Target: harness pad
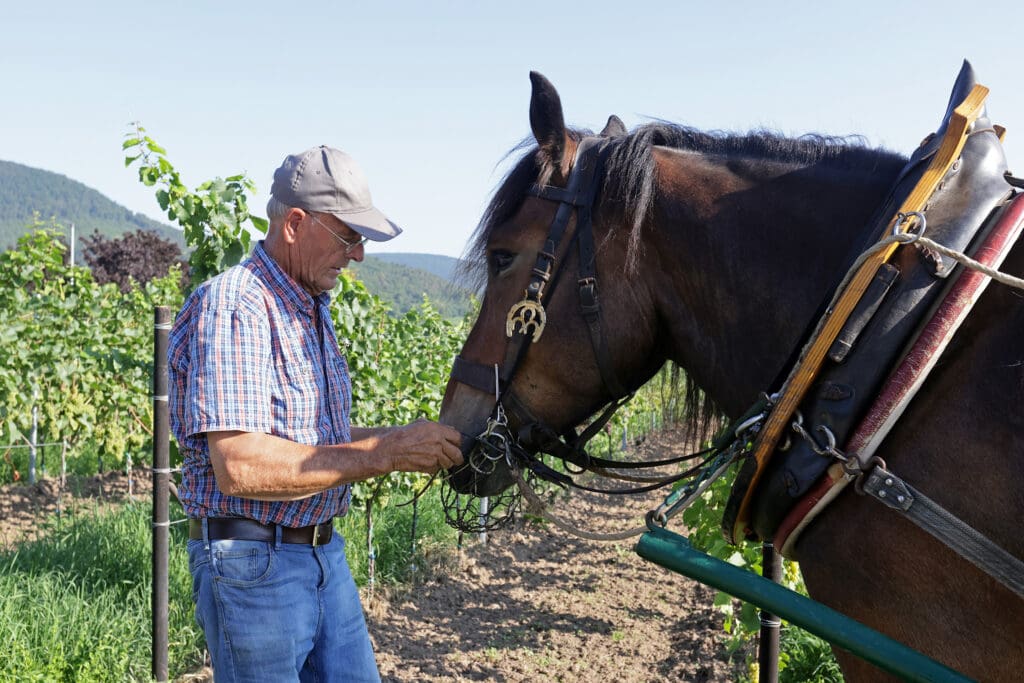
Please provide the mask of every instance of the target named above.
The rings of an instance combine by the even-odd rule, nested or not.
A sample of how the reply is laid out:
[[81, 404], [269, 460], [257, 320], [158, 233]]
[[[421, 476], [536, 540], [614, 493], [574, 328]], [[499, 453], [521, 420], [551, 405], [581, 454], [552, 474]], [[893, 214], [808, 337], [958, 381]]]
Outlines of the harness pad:
[[[798, 409], [806, 431], [824, 441], [815, 431], [819, 426], [829, 429], [838, 444], [844, 444], [870, 405], [891, 368], [895, 366], [947, 289], [948, 277], [956, 263], [947, 257], [908, 245], [899, 248], [888, 263], [882, 265], [832, 346], [817, 378]], [[926, 220], [926, 234], [931, 239], [959, 252], [967, 249], [984, 224], [1009, 197], [1012, 189], [1004, 178], [1006, 163], [1001, 144], [984, 110], [969, 131], [960, 157], [949, 169], [922, 212]], [[743, 531], [748, 540], [770, 539], [787, 513], [825, 472], [834, 459], [818, 454], [806, 439], [793, 437], [787, 450], [777, 449], [767, 464], [751, 500], [749, 524]], [[972, 68], [965, 62], [954, 86], [941, 127], [915, 151], [870, 224], [866, 239], [876, 240], [917, 185], [942, 142], [954, 110], [976, 85]], [[723, 531], [732, 541], [738, 509], [757, 468], [756, 460], [747, 459], [734, 484], [723, 520]], [[870, 244], [866, 244], [848, 260], [852, 260]]]

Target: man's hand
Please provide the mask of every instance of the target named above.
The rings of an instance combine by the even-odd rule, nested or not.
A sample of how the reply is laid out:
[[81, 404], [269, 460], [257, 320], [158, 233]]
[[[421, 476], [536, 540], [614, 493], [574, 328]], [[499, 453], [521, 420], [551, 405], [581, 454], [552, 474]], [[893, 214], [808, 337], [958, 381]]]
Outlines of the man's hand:
[[451, 427], [427, 420], [419, 420], [410, 424], [390, 429], [379, 437], [380, 441], [379, 447], [390, 460], [394, 471], [417, 472], [432, 474], [442, 469], [449, 469], [462, 463], [461, 436], [459, 432]]

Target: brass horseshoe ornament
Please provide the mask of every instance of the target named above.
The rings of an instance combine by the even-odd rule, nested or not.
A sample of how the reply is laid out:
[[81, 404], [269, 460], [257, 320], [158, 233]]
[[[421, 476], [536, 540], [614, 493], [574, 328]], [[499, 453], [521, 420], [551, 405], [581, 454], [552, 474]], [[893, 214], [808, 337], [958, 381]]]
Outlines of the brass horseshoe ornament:
[[510, 338], [517, 332], [527, 336], [531, 336], [534, 343], [540, 339], [546, 323], [546, 312], [541, 302], [527, 297], [512, 306], [507, 316], [506, 323], [506, 335]]

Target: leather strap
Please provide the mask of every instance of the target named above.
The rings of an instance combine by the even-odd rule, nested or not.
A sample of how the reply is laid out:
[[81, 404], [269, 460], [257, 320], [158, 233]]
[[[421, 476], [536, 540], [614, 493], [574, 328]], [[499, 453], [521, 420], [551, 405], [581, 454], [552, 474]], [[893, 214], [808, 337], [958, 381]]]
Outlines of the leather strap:
[[[454, 360], [450, 375], [452, 379], [473, 388], [493, 396], [495, 392], [495, 376], [494, 367], [467, 360], [458, 355]], [[499, 388], [503, 388], [503, 382]]]
[[566, 188], [534, 185], [528, 191], [531, 195], [560, 202], [543, 249], [538, 254], [531, 279], [527, 287], [526, 296], [539, 301], [544, 299], [544, 287], [551, 275], [551, 271], [557, 250], [570, 220], [576, 208], [580, 192], [589, 190], [598, 166], [594, 152], [601, 141], [595, 138], [585, 138], [578, 143], [573, 166]]
[[[980, 271], [966, 270], [960, 274], [914, 343], [894, 370], [871, 407], [847, 443], [845, 450], [865, 467], [913, 398], [953, 336], [991, 280]], [[786, 558], [793, 558], [796, 542], [802, 532], [852, 480], [839, 463], [834, 463], [825, 475], [785, 517], [774, 536], [774, 543]], [[996, 226], [985, 233], [981, 243], [971, 254], [979, 263], [994, 269], [999, 267], [1024, 231], [1024, 195], [1020, 195], [995, 219]]]
[[[213, 540], [243, 540], [275, 542], [277, 527], [281, 529], [281, 542], [289, 544], [301, 544], [314, 546], [325, 545], [331, 541], [333, 534], [333, 525], [331, 521], [315, 525], [297, 528], [271, 524], [264, 524], [252, 519], [236, 518], [207, 518], [208, 539]], [[189, 539], [194, 540], [203, 540], [203, 521], [199, 519], [189, 519]]]
[[902, 513], [910, 520], [1024, 599], [1024, 562], [1013, 556], [941, 506], [915, 489], [879, 463], [868, 473], [863, 485], [864, 492], [892, 509]]
[[[592, 209], [597, 190], [597, 181], [591, 181], [585, 202], [577, 208], [577, 224], [579, 267], [578, 287], [581, 312], [587, 324], [592, 347], [594, 352], [602, 379], [613, 400], [618, 400], [629, 393], [618, 379], [614, 371], [606, 336], [602, 332], [602, 318], [597, 286], [596, 255], [592, 225]], [[603, 166], [603, 157], [608, 153], [606, 148], [599, 153], [600, 157], [596, 166]]]

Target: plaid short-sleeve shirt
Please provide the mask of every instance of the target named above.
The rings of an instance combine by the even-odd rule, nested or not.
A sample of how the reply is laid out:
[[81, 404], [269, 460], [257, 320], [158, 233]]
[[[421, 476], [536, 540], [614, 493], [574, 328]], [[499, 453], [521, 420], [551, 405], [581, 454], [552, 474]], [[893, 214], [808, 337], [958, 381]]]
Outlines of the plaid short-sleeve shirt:
[[182, 482], [177, 493], [189, 517], [241, 517], [293, 527], [322, 523], [347, 511], [349, 486], [331, 489], [302, 500], [286, 502], [259, 501], [224, 495], [216, 485], [205, 433], [212, 431], [245, 431], [271, 434], [304, 444], [336, 444], [351, 441], [349, 419], [351, 387], [347, 364], [339, 349], [328, 308], [329, 293], [311, 297], [266, 252], [260, 242], [249, 259], [201, 285], [187, 299], [170, 332], [168, 360], [170, 425], [183, 457]]

